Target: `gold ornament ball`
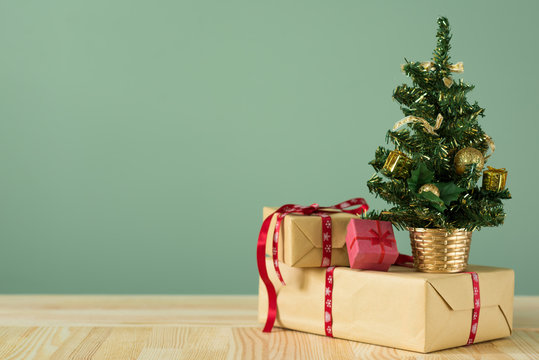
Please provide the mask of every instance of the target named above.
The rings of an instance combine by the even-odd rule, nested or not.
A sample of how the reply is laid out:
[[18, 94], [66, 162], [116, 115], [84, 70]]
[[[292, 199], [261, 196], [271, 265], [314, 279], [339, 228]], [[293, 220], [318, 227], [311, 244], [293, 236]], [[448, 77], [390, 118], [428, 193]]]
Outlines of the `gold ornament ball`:
[[440, 195], [439, 189], [433, 184], [426, 184], [420, 187], [418, 192], [420, 193], [425, 192], [430, 192], [434, 194], [439, 197]]
[[461, 175], [465, 173], [467, 165], [477, 164], [476, 171], [481, 171], [484, 165], [484, 159], [483, 155], [480, 151], [476, 149], [471, 147], [467, 147], [458, 151], [454, 159], [455, 170], [457, 174]]

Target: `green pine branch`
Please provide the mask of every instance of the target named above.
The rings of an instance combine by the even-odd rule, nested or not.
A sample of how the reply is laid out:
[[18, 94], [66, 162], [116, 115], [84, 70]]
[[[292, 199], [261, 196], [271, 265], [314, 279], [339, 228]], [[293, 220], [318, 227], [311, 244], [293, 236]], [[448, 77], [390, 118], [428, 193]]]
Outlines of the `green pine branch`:
[[448, 20], [446, 17], [440, 17], [437, 22], [439, 27], [436, 35], [437, 39], [437, 45], [433, 53], [433, 60], [442, 75], [446, 76], [449, 72], [448, 67], [450, 58], [449, 51], [451, 48], [450, 42], [451, 40], [450, 28]]

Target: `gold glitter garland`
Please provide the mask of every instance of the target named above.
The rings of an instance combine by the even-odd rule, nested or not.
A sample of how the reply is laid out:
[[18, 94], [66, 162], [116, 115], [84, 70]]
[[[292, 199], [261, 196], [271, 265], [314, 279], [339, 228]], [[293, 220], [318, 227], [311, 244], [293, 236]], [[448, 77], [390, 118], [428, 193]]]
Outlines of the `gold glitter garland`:
[[[463, 66], [463, 62], [457, 62], [457, 63], [450, 65], [448, 65], [448, 67], [451, 72], [458, 73], [462, 73], [464, 70]], [[421, 62], [421, 66], [426, 70], [432, 70], [434, 67], [434, 62], [430, 61], [426, 61], [428, 62]]]
[[435, 136], [439, 136], [435, 131], [439, 129], [443, 120], [443, 116], [440, 114], [438, 114], [434, 127], [426, 120], [422, 118], [414, 116], [408, 116], [396, 122], [392, 130], [393, 131], [397, 130], [404, 125], [410, 123], [422, 123], [424, 131]]
[[485, 160], [489, 158], [494, 152], [495, 150], [495, 146], [494, 142], [491, 137], [486, 134], [485, 135], [485, 140], [487, 143], [491, 151], [491, 153], [489, 155], [485, 156]]
[[[457, 62], [457, 63], [450, 65], [448, 65], [449, 70], [452, 72], [457, 73], [461, 73], [464, 71], [463, 62]], [[434, 62], [430, 61], [425, 61], [427, 62], [421, 62], [420, 65], [426, 70], [430, 70], [434, 69]], [[404, 71], [404, 65], [401, 65], [401, 70]]]
[[[464, 71], [463, 62], [457, 62], [457, 63], [449, 65], [448, 64], [448, 69], [452, 72], [457, 73], [461, 73]], [[433, 61], [428, 61], [424, 62], [419, 63], [425, 70], [429, 71], [434, 69], [435, 65]], [[444, 84], [447, 88], [451, 88], [454, 82], [452, 78], [450, 77], [444, 77], [443, 80]], [[401, 70], [404, 71], [404, 65], [401, 65]]]

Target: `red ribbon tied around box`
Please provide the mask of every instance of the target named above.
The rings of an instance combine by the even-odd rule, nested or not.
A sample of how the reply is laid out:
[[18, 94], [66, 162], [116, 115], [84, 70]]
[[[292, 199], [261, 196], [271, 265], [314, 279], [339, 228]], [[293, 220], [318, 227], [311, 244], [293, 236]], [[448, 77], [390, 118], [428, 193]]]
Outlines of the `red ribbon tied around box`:
[[466, 272], [471, 275], [473, 288], [474, 308], [472, 312], [472, 317], [470, 333], [468, 338], [467, 345], [470, 345], [474, 343], [478, 328], [478, 322], [480, 310], [480, 299], [479, 278], [477, 272]]
[[326, 269], [325, 303], [324, 306], [324, 321], [325, 325], [324, 326], [325, 332], [327, 337], [333, 337], [333, 331], [332, 324], [333, 326], [332, 304], [332, 299], [334, 279], [334, 274], [335, 266], [331, 266]]
[[385, 255], [385, 246], [392, 247], [393, 241], [392, 239], [388, 237], [391, 233], [391, 232], [387, 230], [382, 233], [381, 227], [380, 225], [380, 221], [376, 220], [377, 230], [371, 229], [369, 231], [373, 236], [355, 236], [353, 241], [358, 240], [370, 240], [372, 245], [380, 245], [381, 251], [378, 261], [378, 264], [381, 264]]
[[[316, 203], [308, 206], [304, 206], [293, 204], [287, 204], [282, 206], [265, 219], [260, 230], [257, 245], [257, 263], [260, 277], [265, 285], [268, 296], [268, 316], [263, 331], [270, 333], [275, 321], [277, 310], [276, 298], [277, 298], [275, 289], [269, 278], [265, 260], [265, 250], [270, 224], [274, 216], [277, 215], [277, 219], [272, 238], [272, 258], [276, 274], [281, 283], [286, 285], [279, 269], [278, 254], [278, 245], [280, 226], [285, 216], [292, 213], [304, 215], [316, 215], [321, 217], [322, 223], [323, 254], [321, 267], [329, 267], [331, 263], [331, 252], [332, 248], [331, 231], [331, 220], [329, 213], [335, 212], [335, 210], [356, 215], [362, 214], [368, 210], [368, 206], [366, 202], [363, 198], [354, 198], [335, 205], [327, 207], [321, 207]], [[348, 209], [356, 206], [356, 208]]]

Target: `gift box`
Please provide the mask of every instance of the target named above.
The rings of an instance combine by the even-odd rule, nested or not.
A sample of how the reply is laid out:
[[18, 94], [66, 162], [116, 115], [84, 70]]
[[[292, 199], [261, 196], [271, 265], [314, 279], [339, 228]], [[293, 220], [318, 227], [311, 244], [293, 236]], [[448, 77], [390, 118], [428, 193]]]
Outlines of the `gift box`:
[[383, 271], [387, 271], [391, 265], [395, 262], [399, 254], [391, 223], [386, 221], [355, 219], [351, 219], [347, 228], [346, 241], [349, 258], [350, 267], [356, 269], [365, 269]]
[[[294, 267], [320, 267], [322, 262], [323, 254], [323, 243], [322, 218], [314, 215], [305, 215], [293, 213], [285, 215], [279, 230], [278, 250], [278, 261]], [[349, 262], [345, 239], [347, 226], [350, 220], [356, 218], [361, 218], [359, 216], [343, 212], [328, 211], [328, 214], [331, 219], [331, 262], [325, 265], [349, 266]], [[263, 218], [265, 219], [278, 209], [274, 207], [264, 207], [263, 212]], [[269, 234], [273, 234], [275, 226], [278, 217], [274, 217], [270, 223]], [[272, 242], [267, 240], [266, 247], [266, 254], [272, 255]]]
[[[275, 326], [312, 333], [425, 353], [509, 336], [512, 331], [513, 309], [514, 274], [511, 269], [469, 265], [468, 270], [475, 273], [441, 274], [423, 273], [401, 266], [393, 266], [386, 272], [359, 270], [343, 267], [331, 268], [293, 268], [281, 263], [281, 270], [287, 281], [286, 287], [280, 284], [274, 272], [270, 272], [270, 278], [277, 288], [276, 317]], [[265, 322], [268, 314], [268, 302], [265, 285], [260, 281], [259, 298], [259, 321]], [[269, 267], [272, 261], [267, 258]]]

